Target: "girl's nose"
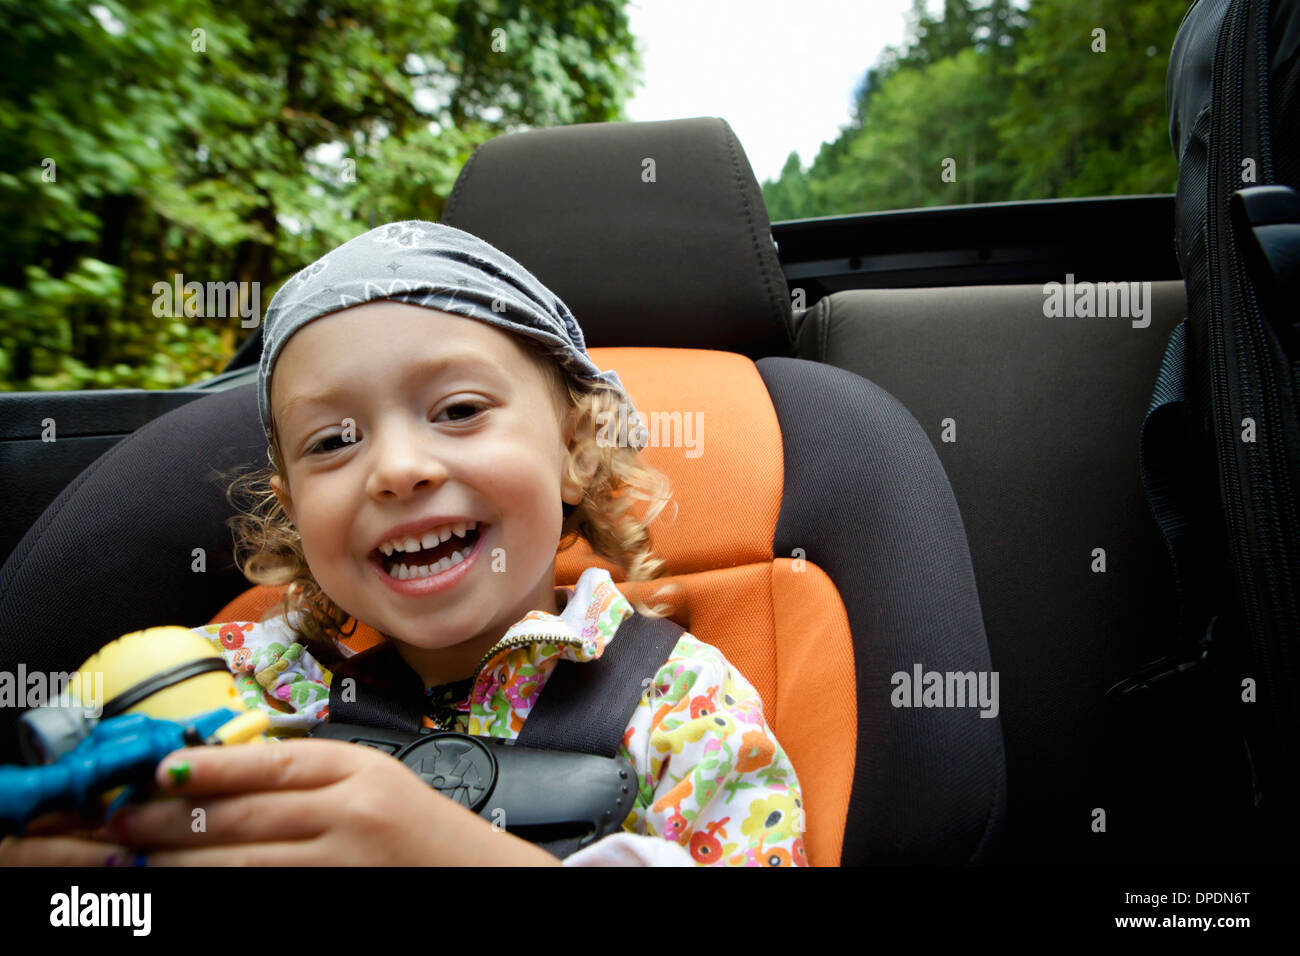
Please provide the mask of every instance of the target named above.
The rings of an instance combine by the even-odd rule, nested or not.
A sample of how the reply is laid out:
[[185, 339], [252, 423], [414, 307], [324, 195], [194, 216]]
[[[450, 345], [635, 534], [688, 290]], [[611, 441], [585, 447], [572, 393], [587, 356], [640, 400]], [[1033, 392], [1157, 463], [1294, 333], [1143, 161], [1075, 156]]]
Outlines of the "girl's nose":
[[386, 435], [378, 436], [373, 446], [374, 462], [367, 480], [371, 496], [396, 495], [400, 497], [419, 491], [438, 487], [447, 479], [449, 472], [441, 456], [437, 454], [430, 434], [425, 430], [389, 425]]

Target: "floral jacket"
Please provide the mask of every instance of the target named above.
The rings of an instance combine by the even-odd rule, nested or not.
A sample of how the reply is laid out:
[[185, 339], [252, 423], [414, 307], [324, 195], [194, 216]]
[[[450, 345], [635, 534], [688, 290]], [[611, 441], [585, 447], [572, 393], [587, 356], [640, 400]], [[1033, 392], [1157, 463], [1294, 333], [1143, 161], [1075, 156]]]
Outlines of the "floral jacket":
[[[717, 649], [684, 632], [637, 707], [624, 734], [620, 752], [634, 766], [640, 782], [639, 794], [622, 830], [566, 858], [565, 865], [674, 865], [805, 866], [802, 801], [794, 769], [763, 718], [760, 695]], [[556, 588], [560, 615], [534, 610], [510, 628], [486, 658], [465, 692], [431, 702], [430, 712], [447, 714], [444, 724], [426, 716], [424, 725], [484, 736], [516, 739], [557, 661], [564, 659], [582, 662], [597, 659], [633, 610], [604, 569], [588, 568], [572, 589]], [[330, 674], [298, 642], [283, 616], [260, 622], [231, 622], [193, 627], [224, 654], [246, 706], [268, 713], [271, 737], [299, 736], [328, 716]], [[572, 635], [572, 642], [555, 641], [556, 633]]]

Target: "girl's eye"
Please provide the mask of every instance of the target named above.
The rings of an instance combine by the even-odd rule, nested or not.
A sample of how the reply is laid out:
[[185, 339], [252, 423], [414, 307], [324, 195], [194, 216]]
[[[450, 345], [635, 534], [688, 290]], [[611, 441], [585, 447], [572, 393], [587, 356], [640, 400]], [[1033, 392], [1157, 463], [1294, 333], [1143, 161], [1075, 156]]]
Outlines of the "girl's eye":
[[469, 414], [453, 420], [464, 420], [468, 418], [473, 418], [484, 406], [478, 403], [466, 402], [462, 402], [447, 406], [439, 416], [440, 418], [442, 414], [449, 414], [454, 410], [468, 410]]
[[339, 435], [329, 436], [316, 443], [308, 450], [308, 454], [315, 454], [319, 451], [325, 450], [325, 446], [332, 442], [336, 442], [343, 443], [343, 435]]
[[[469, 413], [452, 418], [455, 421], [462, 421], [474, 417], [483, 409], [487, 407], [481, 403], [467, 402], [462, 402], [447, 406], [439, 416], [458, 410]], [[326, 447], [332, 443], [344, 444], [342, 434], [328, 436], [314, 444], [308, 449], [307, 454], [311, 455], [324, 453], [335, 449]]]

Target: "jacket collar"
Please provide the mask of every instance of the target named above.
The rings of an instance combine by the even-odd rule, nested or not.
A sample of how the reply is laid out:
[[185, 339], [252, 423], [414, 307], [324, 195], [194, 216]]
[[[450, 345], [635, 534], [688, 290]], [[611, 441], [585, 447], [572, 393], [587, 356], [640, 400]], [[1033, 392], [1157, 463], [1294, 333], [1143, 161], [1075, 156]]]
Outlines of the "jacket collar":
[[501, 639], [481, 659], [475, 675], [477, 685], [484, 671], [508, 661], [512, 670], [525, 665], [537, 666], [554, 658], [584, 662], [599, 658], [621, 622], [634, 613], [627, 599], [619, 592], [607, 570], [591, 566], [583, 572], [573, 588], [555, 588], [556, 602], [561, 608], [559, 615], [537, 610], [531, 611], [508, 629]]

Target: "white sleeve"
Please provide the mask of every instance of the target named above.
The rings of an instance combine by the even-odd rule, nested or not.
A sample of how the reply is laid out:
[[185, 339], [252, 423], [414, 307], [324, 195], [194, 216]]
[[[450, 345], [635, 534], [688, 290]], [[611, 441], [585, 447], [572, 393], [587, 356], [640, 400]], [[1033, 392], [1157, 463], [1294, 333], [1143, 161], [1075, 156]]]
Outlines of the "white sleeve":
[[659, 866], [681, 866], [692, 867], [696, 865], [689, 851], [680, 844], [659, 837], [620, 832], [608, 836], [587, 847], [572, 854], [563, 860], [563, 866], [629, 866], [636, 867]]

